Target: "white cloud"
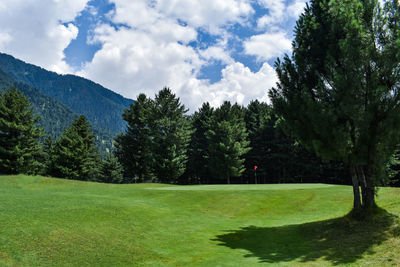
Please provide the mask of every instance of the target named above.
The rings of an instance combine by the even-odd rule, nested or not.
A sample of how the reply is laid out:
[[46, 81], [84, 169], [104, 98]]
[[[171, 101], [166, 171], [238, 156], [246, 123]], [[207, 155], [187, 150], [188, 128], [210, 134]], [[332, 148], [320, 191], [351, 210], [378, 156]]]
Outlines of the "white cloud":
[[250, 39], [244, 42], [245, 53], [249, 55], [254, 55], [260, 60], [267, 60], [272, 59], [281, 55], [286, 52], [290, 51], [291, 47], [291, 42], [286, 36], [286, 32], [277, 32], [273, 33], [266, 33], [252, 36]]
[[[76, 16], [85, 8], [88, 0], [78, 0], [58, 1], [44, 0], [38, 1], [30, 0], [26, 1], [18, 0], [2, 0], [0, 7], [0, 51], [10, 54], [28, 62], [59, 72], [70, 72], [71, 70], [67, 64], [63, 61], [64, 57], [63, 51], [78, 34], [78, 29], [73, 24], [67, 22], [73, 21]], [[1, 8], [4, 6], [8, 8]]]
[[287, 9], [289, 14], [293, 17], [297, 18], [297, 16], [298, 18], [303, 11], [306, 6], [306, 0], [296, 0], [290, 5], [289, 5]]
[[206, 29], [213, 33], [219, 33], [221, 26], [231, 23], [240, 23], [244, 21], [242, 20], [254, 12], [249, 0], [173, 0], [175, 1], [167, 0], [158, 0], [155, 5], [156, 9], [166, 14], [171, 17], [178, 18], [184, 21], [193, 27]]
[[192, 113], [194, 108], [200, 107], [203, 102], [209, 102], [212, 106], [216, 107], [222, 104], [226, 100], [240, 104], [246, 105], [252, 100], [257, 99], [268, 102], [268, 89], [275, 85], [277, 81], [275, 71], [268, 63], [264, 63], [258, 72], [252, 72], [249, 68], [238, 62], [236, 62], [227, 66], [222, 72], [222, 78], [218, 83], [210, 84], [204, 80], [200, 80], [193, 78], [188, 80], [187, 83], [182, 86], [180, 93], [183, 102], [188, 104], [188, 106], [192, 108]]
[[[181, 83], [189, 77], [193, 76], [203, 63], [194, 49], [179, 43], [176, 40], [187, 39], [187, 34], [182, 35], [178, 33], [167, 38], [157, 30], [150, 33], [123, 28], [119, 30], [116, 30], [110, 26], [102, 25], [96, 32], [96, 40], [103, 43], [103, 48], [95, 54], [93, 59], [79, 74], [92, 79], [126, 96], [134, 98], [140, 93], [144, 92], [151, 96], [164, 86], [169, 86], [173, 88], [179, 88]], [[169, 25], [171, 33], [173, 30], [173, 25]], [[188, 30], [188, 35], [192, 34], [192, 30]], [[177, 25], [178, 28], [182, 26]]]
[[266, 15], [260, 18], [257, 23], [258, 28], [262, 28], [271, 27], [269, 26], [275, 25], [283, 21], [285, 8], [286, 8], [284, 0], [258, 0], [260, 5], [261, 5], [265, 8], [268, 9], [268, 15]]
[[[255, 12], [252, 6], [256, 0], [110, 0], [116, 7], [105, 16], [118, 27], [98, 23], [90, 32], [88, 43], [102, 45], [91, 61], [84, 64], [82, 69], [78, 74], [97, 82], [127, 97], [134, 98], [142, 91], [151, 97], [164, 86], [169, 86], [193, 112], [206, 100], [216, 107], [226, 100], [246, 104], [253, 99], [267, 100], [267, 90], [276, 83], [275, 70], [265, 62], [260, 70], [254, 72], [240, 62], [235, 62], [229, 44], [244, 41], [230, 31], [232, 25], [248, 26]], [[63, 51], [78, 34], [78, 29], [72, 22], [85, 8], [93, 16], [99, 15], [99, 11], [86, 0], [0, 0], [0, 51], [11, 54], [28, 62], [59, 72], [72, 72], [71, 67], [66, 64]], [[245, 53], [257, 56], [258, 60], [266, 60], [278, 55], [287, 48], [287, 39], [279, 27], [285, 8], [283, 0], [259, 0], [269, 11], [268, 15], [259, 20], [259, 27], [268, 26], [269, 32], [251, 37], [244, 42]], [[197, 78], [203, 67], [217, 62], [225, 66], [221, 73], [222, 79], [213, 84], [207, 79]], [[212, 45], [199, 39], [199, 30], [211, 34], [214, 41]], [[190, 42], [202, 42], [197, 48], [190, 47]]]
[[[275, 73], [268, 64], [255, 74], [241, 63], [235, 63], [230, 54], [228, 46], [229, 35], [222, 28], [228, 24], [233, 23], [242, 23], [244, 18], [253, 12], [249, 1], [241, 0], [217, 0], [198, 1], [180, 0], [170, 1], [162, 0], [151, 2], [140, 0], [133, 1], [127, 0], [114, 0], [116, 9], [109, 15], [113, 22], [126, 25], [118, 29], [105, 25], [99, 25], [95, 31], [91, 42], [97, 42], [102, 44], [102, 49], [97, 51], [92, 61], [87, 63], [79, 74], [98, 82], [130, 98], [135, 98], [142, 91], [151, 97], [164, 86], [168, 86], [175, 91], [185, 104], [193, 111], [205, 101], [217, 105], [226, 100], [243, 103], [257, 97], [265, 99], [268, 82], [275, 81]], [[228, 65], [222, 72], [222, 80], [213, 84], [206, 80], [196, 78], [202, 67], [215, 61]], [[217, 33], [221, 34], [219, 41], [214, 45], [197, 50], [187, 45], [190, 41], [196, 41], [198, 28], [209, 31], [213, 34]]]

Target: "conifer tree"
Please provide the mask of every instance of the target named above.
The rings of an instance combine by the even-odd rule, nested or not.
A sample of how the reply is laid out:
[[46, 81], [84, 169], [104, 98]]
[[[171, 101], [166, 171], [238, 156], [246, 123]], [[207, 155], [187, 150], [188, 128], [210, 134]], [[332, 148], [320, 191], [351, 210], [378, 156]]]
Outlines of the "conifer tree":
[[122, 183], [123, 181], [123, 168], [116, 157], [112, 154], [109, 154], [106, 160], [102, 162], [101, 169], [101, 178], [100, 182], [111, 183]]
[[156, 96], [154, 102], [154, 109], [152, 113], [152, 135], [154, 163], [153, 168], [154, 174], [161, 182], [170, 183], [177, 183], [180, 176], [185, 172], [187, 160], [187, 151], [190, 140], [191, 132], [192, 132], [189, 119], [186, 115], [187, 111], [184, 105], [180, 103], [180, 99], [173, 94], [169, 88], [163, 88]]
[[81, 115], [71, 125], [61, 136], [55, 143], [52, 153], [52, 175], [63, 178], [82, 180], [97, 180], [99, 173], [99, 155], [94, 143], [95, 137], [92, 132], [91, 127], [85, 116]]
[[244, 162], [244, 155], [250, 150], [249, 143], [247, 139], [248, 134], [246, 130], [244, 119], [244, 109], [236, 104], [232, 106], [231, 103], [226, 101], [220, 107], [216, 109], [212, 117], [210, 125], [210, 129], [207, 133], [209, 155], [208, 164], [211, 172], [216, 180], [223, 179], [230, 185], [231, 177], [238, 177], [245, 171]]
[[135, 101], [135, 103], [130, 105], [130, 108], [125, 110], [122, 116], [127, 123], [127, 129], [125, 133], [117, 136], [115, 144], [116, 149], [115, 153], [119, 161], [123, 165], [125, 176], [131, 179], [137, 179], [142, 182], [145, 178], [151, 177], [153, 164], [153, 155], [152, 151], [153, 147], [152, 140], [152, 129], [153, 125], [151, 115], [153, 111], [154, 107], [152, 100], [147, 98], [145, 94], [140, 94]]
[[43, 136], [42, 129], [35, 125], [39, 117], [35, 116], [33, 110], [30, 106], [29, 99], [14, 87], [0, 95], [0, 173], [13, 174], [21, 173], [30, 174], [34, 174], [39, 172], [41, 165], [37, 159], [40, 155], [40, 145], [37, 139]]
[[214, 110], [208, 102], [207, 103], [203, 103], [202, 107], [192, 116], [192, 123], [193, 131], [188, 151], [188, 161], [187, 168], [188, 176], [192, 177], [194, 183], [209, 183], [210, 176], [211, 176], [208, 165], [208, 160], [209, 156], [208, 149], [208, 142], [206, 134], [210, 128], [210, 124], [212, 115]]
[[[282, 116], [281, 124], [290, 132], [306, 147], [326, 159], [342, 160], [348, 164], [352, 179], [354, 198], [354, 212], [368, 214], [376, 206], [375, 201], [376, 186], [380, 184], [384, 176], [385, 166], [395, 149], [400, 137], [400, 73], [398, 67], [400, 63], [400, 13], [398, 1], [387, 1], [383, 10], [377, 0], [357, 1], [338, 1], [312, 0], [303, 13], [297, 23], [293, 45], [293, 54], [276, 63], [276, 69], [279, 80], [277, 87], [270, 91], [270, 95], [276, 111]], [[362, 195], [362, 202], [360, 198], [360, 186]]]
[[[261, 178], [264, 182], [267, 175], [267, 171], [271, 172], [270, 165], [277, 163], [270, 163], [269, 159], [271, 155], [271, 147], [269, 146], [272, 138], [268, 134], [270, 133], [271, 109], [266, 103], [261, 103], [257, 100], [250, 102], [245, 111], [245, 117], [246, 128], [249, 135], [248, 139], [250, 143], [251, 150], [246, 155], [246, 159], [245, 163], [246, 169], [245, 175], [247, 180], [254, 181], [254, 183], [259, 183]], [[254, 173], [254, 166], [257, 166], [257, 176], [259, 181], [254, 180], [256, 179]]]

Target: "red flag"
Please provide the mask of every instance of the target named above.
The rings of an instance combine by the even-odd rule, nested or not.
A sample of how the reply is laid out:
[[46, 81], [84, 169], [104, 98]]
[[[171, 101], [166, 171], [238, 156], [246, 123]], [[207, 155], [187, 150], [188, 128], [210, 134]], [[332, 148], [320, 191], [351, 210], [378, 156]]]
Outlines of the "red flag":
[[254, 170], [257, 170], [258, 166], [254, 166]]

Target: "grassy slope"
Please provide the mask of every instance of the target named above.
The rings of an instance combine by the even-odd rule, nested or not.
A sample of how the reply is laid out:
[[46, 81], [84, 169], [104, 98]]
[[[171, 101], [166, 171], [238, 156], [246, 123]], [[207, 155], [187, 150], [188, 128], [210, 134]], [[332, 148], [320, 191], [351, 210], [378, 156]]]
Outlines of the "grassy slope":
[[249, 266], [256, 265], [287, 266], [362, 265], [381, 266], [400, 265], [400, 233], [399, 220], [392, 215], [400, 215], [400, 189], [382, 188], [378, 200], [380, 206], [386, 209], [375, 221], [360, 224], [343, 217], [350, 209], [352, 202], [352, 192], [350, 187], [342, 186], [306, 185], [259, 185], [257, 190], [252, 186], [202, 186], [181, 187], [151, 184], [125, 185], [107, 185], [38, 177], [20, 176], [0, 176], [0, 266], [72, 266], [161, 265], [184, 266], [190, 265], [211, 266]]

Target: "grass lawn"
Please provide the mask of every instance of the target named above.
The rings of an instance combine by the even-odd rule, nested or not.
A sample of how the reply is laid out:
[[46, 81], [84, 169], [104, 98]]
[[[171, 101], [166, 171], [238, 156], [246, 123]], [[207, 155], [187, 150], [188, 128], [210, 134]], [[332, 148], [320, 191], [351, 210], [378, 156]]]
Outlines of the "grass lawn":
[[352, 207], [352, 187], [317, 184], [174, 186], [152, 184], [112, 185], [19, 175], [15, 176], [0, 176], [0, 266], [205, 266], [329, 266], [333, 265], [354, 266], [400, 266], [400, 229], [398, 217], [400, 213], [400, 189], [384, 188], [379, 190], [378, 205], [385, 210], [371, 221], [359, 223], [345, 217]]

